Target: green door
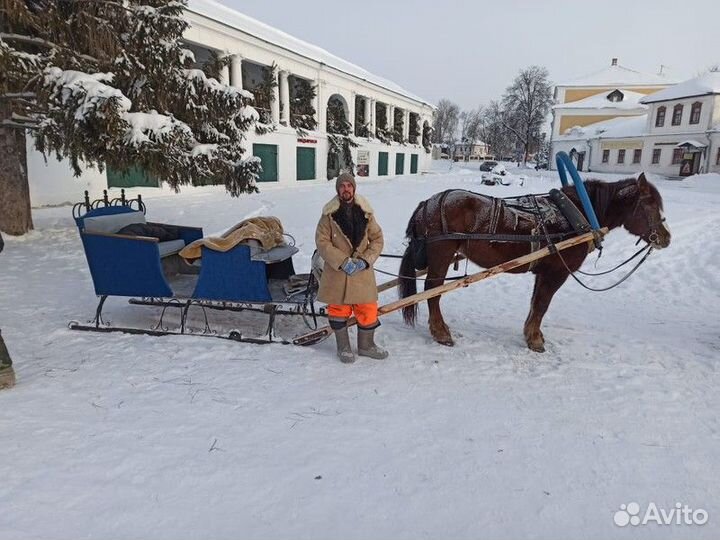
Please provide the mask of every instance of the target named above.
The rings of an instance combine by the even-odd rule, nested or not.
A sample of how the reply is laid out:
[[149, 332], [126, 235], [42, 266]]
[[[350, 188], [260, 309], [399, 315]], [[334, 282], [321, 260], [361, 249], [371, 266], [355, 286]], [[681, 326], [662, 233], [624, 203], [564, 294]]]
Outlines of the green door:
[[259, 182], [273, 182], [278, 181], [278, 149], [277, 145], [261, 144], [253, 144], [253, 155], [261, 159], [262, 171], [258, 179]]
[[388, 152], [379, 152], [378, 157], [378, 175], [381, 176], [388, 175]]
[[159, 183], [157, 179], [150, 177], [144, 170], [136, 166], [124, 171], [116, 170], [109, 167], [106, 168], [107, 178], [107, 183], [109, 188], [116, 187], [126, 188], [127, 187], [159, 187]]
[[397, 155], [396, 153], [395, 174], [398, 175], [402, 175], [404, 172], [404, 153], [398, 153]]
[[297, 180], [308, 180], [315, 179], [316, 175], [315, 168], [315, 157], [316, 155], [315, 148], [303, 147], [297, 147], [296, 158]]
[[411, 174], [417, 174], [418, 170], [418, 154], [411, 154], [410, 173]]

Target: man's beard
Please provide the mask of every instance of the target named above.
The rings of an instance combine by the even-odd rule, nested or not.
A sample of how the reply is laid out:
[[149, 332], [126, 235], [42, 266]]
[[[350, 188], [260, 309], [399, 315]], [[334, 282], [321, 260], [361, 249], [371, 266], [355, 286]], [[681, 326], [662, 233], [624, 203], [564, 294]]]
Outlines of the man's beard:
[[342, 202], [347, 203], [353, 202], [352, 201], [355, 195], [346, 192], [342, 194], [340, 198], [341, 198]]

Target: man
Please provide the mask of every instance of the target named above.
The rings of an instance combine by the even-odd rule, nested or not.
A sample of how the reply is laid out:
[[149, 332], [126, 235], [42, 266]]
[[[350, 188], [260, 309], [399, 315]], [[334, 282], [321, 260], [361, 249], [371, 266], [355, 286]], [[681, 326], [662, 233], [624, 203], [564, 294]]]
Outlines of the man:
[[[15, 384], [15, 374], [12, 366], [12, 362], [0, 331], [0, 390], [6, 388], [12, 388]], [[5, 245], [0, 232], [0, 251], [1, 253]]]
[[319, 300], [328, 304], [329, 323], [336, 336], [338, 356], [343, 363], [351, 363], [356, 360], [349, 341], [347, 322], [353, 312], [358, 322], [358, 355], [384, 360], [389, 353], [374, 343], [374, 332], [379, 325], [377, 303], [377, 287], [372, 267], [383, 249], [383, 233], [375, 219], [373, 211], [367, 200], [356, 194], [356, 181], [351, 173], [342, 173], [336, 181], [337, 195], [323, 207], [322, 214], [316, 230], [316, 245], [324, 264], [318, 295]]

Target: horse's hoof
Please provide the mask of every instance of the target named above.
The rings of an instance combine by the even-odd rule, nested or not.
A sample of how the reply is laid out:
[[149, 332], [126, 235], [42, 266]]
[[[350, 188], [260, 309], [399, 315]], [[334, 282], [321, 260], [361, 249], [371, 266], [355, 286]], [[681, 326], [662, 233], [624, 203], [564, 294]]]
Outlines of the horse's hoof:
[[543, 353], [545, 352], [545, 348], [543, 343], [528, 343], [528, 348], [535, 352]]
[[433, 336], [433, 339], [439, 344], [450, 347], [454, 346], [454, 342], [451, 336], [437, 337]]

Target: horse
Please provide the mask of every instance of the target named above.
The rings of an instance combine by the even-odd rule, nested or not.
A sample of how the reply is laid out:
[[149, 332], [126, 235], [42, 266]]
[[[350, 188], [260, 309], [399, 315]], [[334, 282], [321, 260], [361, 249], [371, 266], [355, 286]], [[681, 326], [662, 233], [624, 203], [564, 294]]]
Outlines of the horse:
[[[489, 233], [495, 235], [531, 235], [545, 239], [535, 213], [511, 207], [503, 200], [463, 190], [450, 190], [436, 194], [419, 204], [409, 221], [406, 232], [409, 242], [401, 261], [399, 284], [400, 298], [417, 293], [415, 270], [427, 269], [425, 291], [443, 284], [451, 263], [458, 253], [483, 268], [489, 268], [527, 254], [548, 244], [544, 240], [538, 243], [498, 241], [482, 239], [462, 239], [462, 234]], [[656, 249], [666, 248], [670, 244], [671, 234], [663, 215], [663, 201], [656, 187], [641, 173], [638, 178], [628, 178], [614, 182], [588, 180], [584, 184], [600, 225], [611, 230], [621, 226]], [[536, 275], [530, 310], [524, 325], [524, 336], [528, 347], [533, 351], [544, 352], [545, 339], [540, 325], [553, 297], [572, 272], [577, 271], [593, 248], [588, 242], [564, 250], [560, 255], [551, 255], [509, 271], [513, 273], [531, 272]], [[439, 296], [428, 300], [430, 333], [435, 341], [446, 346], [454, 345], [452, 335], [441, 314]], [[551, 237], [563, 233], [574, 236], [573, 228], [565, 218], [545, 220], [545, 230]], [[405, 323], [414, 326], [417, 316], [417, 304], [402, 309]], [[575, 186], [562, 187], [562, 191], [579, 209], [581, 204]], [[553, 208], [542, 195], [537, 197], [548, 208]]]

